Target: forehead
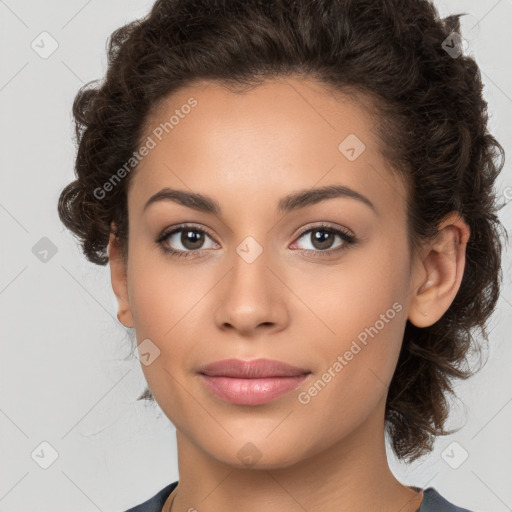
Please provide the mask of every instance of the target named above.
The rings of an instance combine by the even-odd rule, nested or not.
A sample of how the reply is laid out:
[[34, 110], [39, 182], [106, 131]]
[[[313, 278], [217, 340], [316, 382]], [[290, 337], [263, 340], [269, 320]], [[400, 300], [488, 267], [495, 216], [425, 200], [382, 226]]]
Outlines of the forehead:
[[[147, 117], [144, 133], [150, 133], [163, 122], [169, 121], [176, 114], [171, 122], [172, 126], [171, 130], [165, 130], [164, 137], [172, 131], [175, 136], [186, 131], [185, 125], [194, 124], [194, 133], [205, 139], [216, 136], [211, 130], [217, 128], [225, 135], [230, 131], [233, 137], [236, 129], [241, 129], [245, 132], [257, 130], [260, 135], [267, 134], [271, 137], [278, 131], [289, 130], [291, 135], [308, 132], [308, 139], [316, 132], [321, 137], [336, 134], [340, 137], [347, 129], [351, 129], [370, 144], [376, 143], [374, 130], [374, 114], [369, 96], [347, 88], [347, 93], [338, 91], [324, 84], [308, 78], [281, 77], [250, 86], [234, 86], [207, 80], [197, 80], [189, 86], [179, 89], [158, 103]], [[195, 103], [194, 108], [188, 108], [191, 102]]]
[[140, 162], [132, 179], [129, 195], [142, 208], [142, 201], [166, 185], [213, 195], [217, 192], [252, 190], [254, 199], [262, 187], [283, 191], [337, 183], [364, 190], [378, 199], [390, 199], [396, 204], [396, 195], [404, 196], [403, 184], [390, 169], [380, 150], [382, 142], [376, 134], [375, 116], [365, 96], [353, 97], [327, 87], [315, 81], [288, 77], [269, 81], [255, 87], [236, 92], [219, 83], [203, 80], [175, 92], [158, 105], [147, 118], [141, 144], [151, 138], [155, 145]]

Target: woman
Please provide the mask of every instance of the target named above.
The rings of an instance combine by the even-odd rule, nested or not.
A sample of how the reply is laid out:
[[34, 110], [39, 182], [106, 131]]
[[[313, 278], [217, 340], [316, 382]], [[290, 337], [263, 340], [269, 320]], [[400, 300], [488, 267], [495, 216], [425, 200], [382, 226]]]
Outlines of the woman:
[[430, 451], [436, 437], [444, 434], [452, 379], [471, 375], [463, 364], [477, 328], [486, 337], [485, 325], [498, 300], [501, 245], [493, 185], [501, 169], [502, 146], [487, 132], [487, 115], [478, 68], [474, 60], [461, 54], [458, 16], [441, 20], [429, 1], [367, 0], [227, 1], [157, 0], [148, 16], [114, 31], [109, 46], [109, 67], [103, 84], [84, 86], [74, 101], [78, 146], [75, 180], [62, 191], [58, 208], [63, 223], [80, 238], [86, 258], [100, 265], [109, 262], [120, 323], [136, 331], [138, 352], [149, 387], [140, 398], [155, 400], [177, 429], [179, 478], [132, 511], [356, 511], [461, 511], [435, 490], [403, 485], [393, 475], [386, 460], [385, 435], [398, 458], [411, 462]]

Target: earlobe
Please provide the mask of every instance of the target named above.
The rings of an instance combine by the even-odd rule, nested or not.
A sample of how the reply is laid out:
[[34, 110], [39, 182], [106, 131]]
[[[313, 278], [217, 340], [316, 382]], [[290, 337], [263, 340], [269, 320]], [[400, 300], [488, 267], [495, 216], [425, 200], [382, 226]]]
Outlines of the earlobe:
[[436, 238], [427, 247], [419, 266], [420, 270], [420, 284], [415, 286], [412, 291], [413, 295], [410, 305], [408, 317], [409, 321], [418, 327], [427, 327], [438, 321], [448, 309], [459, 290], [464, 272], [466, 247], [470, 234], [469, 227], [456, 212], [449, 215], [440, 226]]
[[111, 281], [114, 293], [116, 297], [118, 305], [117, 319], [126, 327], [133, 327], [134, 324], [128, 297], [126, 265], [123, 260], [119, 245], [113, 233], [111, 232], [107, 249], [111, 274]]

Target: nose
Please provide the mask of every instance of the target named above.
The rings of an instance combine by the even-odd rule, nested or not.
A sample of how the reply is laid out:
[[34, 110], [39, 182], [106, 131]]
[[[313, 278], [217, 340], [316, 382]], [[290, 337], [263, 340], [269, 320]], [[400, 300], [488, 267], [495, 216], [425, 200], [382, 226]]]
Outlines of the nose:
[[235, 253], [232, 267], [217, 288], [215, 299], [216, 306], [215, 313], [215, 321], [219, 329], [226, 331], [231, 329], [244, 336], [254, 336], [261, 332], [265, 331], [267, 334], [285, 329], [289, 321], [289, 309], [288, 304], [290, 292], [283, 282], [285, 278], [270, 262], [265, 250], [252, 262]]

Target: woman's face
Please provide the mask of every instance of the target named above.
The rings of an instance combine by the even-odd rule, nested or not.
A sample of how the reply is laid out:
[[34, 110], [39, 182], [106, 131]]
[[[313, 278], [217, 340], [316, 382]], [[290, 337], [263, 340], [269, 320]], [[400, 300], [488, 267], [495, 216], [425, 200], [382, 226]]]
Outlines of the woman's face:
[[[120, 277], [119, 263], [111, 260], [114, 287], [121, 305], [120, 318], [125, 325], [135, 327], [145, 377], [158, 404], [176, 427], [182, 439], [217, 461], [240, 467], [252, 463], [269, 468], [289, 465], [342, 443], [357, 432], [382, 429], [385, 399], [397, 361], [412, 293], [423, 274], [415, 271], [408, 252], [404, 187], [382, 156], [371, 116], [343, 94], [329, 94], [315, 82], [291, 79], [270, 82], [239, 95], [208, 81], [182, 89], [152, 116], [142, 143], [147, 146], [128, 191], [129, 237], [126, 283]], [[278, 368], [273, 376], [264, 367], [259, 379], [236, 379], [225, 370], [208, 377], [201, 373], [206, 365], [228, 359], [247, 361], [267, 358], [300, 368], [299, 376], [288, 377]], [[154, 197], [164, 189], [173, 194]]]

